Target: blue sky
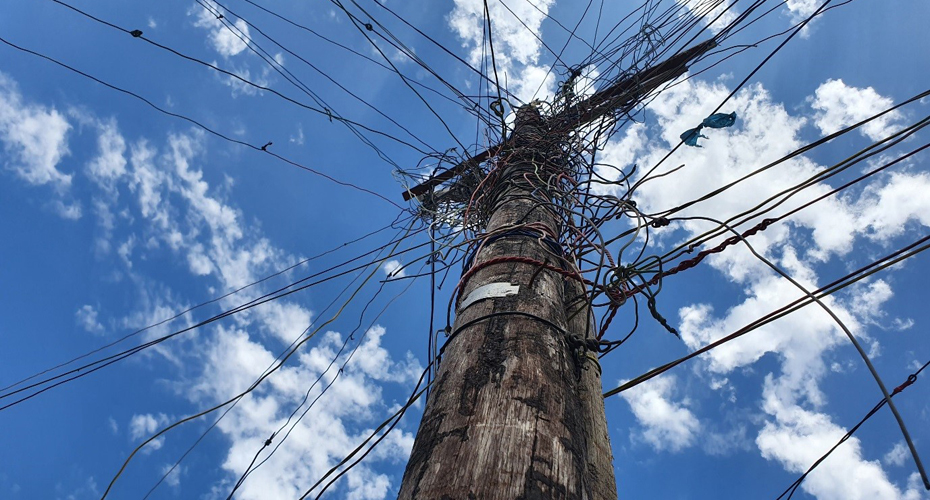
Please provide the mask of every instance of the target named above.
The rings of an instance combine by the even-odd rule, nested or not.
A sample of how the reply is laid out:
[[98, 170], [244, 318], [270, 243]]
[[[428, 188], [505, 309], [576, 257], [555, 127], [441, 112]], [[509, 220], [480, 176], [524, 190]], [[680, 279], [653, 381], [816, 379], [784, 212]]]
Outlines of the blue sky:
[[[408, 56], [380, 41], [377, 49], [334, 3], [255, 1], [317, 34], [278, 19], [248, 3], [83, 1], [72, 5], [158, 43], [287, 95], [305, 108], [82, 16], [50, 0], [5, 3], [0, 16], [0, 38], [63, 62], [254, 148], [237, 145], [47, 61], [0, 44], [0, 373], [0, 387], [8, 385], [329, 250], [335, 251], [101, 351], [104, 355], [177, 331], [287, 284], [387, 245], [402, 234], [407, 218], [396, 168], [413, 169], [425, 154], [392, 139], [365, 131], [376, 152], [327, 111], [431, 151], [488, 144], [495, 134], [482, 128], [450, 90]], [[400, 264], [409, 276], [421, 273], [423, 247], [398, 256], [372, 252], [357, 262], [368, 266], [194, 330], [0, 412], [0, 499], [99, 498], [133, 449], [163, 427], [230, 398], [245, 389], [309, 325], [319, 330], [286, 365], [228, 413], [152, 494], [151, 498], [225, 498], [255, 454], [310, 392], [310, 402], [333, 380], [268, 462], [242, 483], [236, 498], [297, 498], [406, 400], [426, 363], [430, 284], [427, 279], [383, 281]], [[824, 311], [812, 305], [606, 401], [619, 492], [625, 498], [775, 498], [882, 397], [853, 347]], [[740, 116], [734, 128], [708, 131], [702, 148], [680, 148], [658, 171], [685, 164], [676, 174], [644, 184], [635, 198], [647, 214], [685, 203], [806, 144], [927, 90], [930, 4], [914, 0], [886, 3], [855, 0], [817, 18], [768, 62], [723, 108]], [[930, 224], [930, 179], [925, 151], [750, 238], [752, 245], [808, 287], [816, 288], [926, 235]], [[645, 314], [630, 341], [603, 360], [605, 390], [692, 351], [799, 297], [801, 293], [738, 245], [666, 280], [657, 305], [683, 337], [677, 340]], [[578, 22], [588, 2], [553, 0], [490, 2], [497, 67], [510, 92], [525, 101], [550, 98], [566, 73], [546, 46], [571, 65], [587, 58], [592, 50], [559, 26], [577, 27], [577, 38], [597, 42], [630, 11], [625, 2], [603, 2], [600, 26], [594, 10]], [[927, 256], [921, 254], [827, 299], [862, 342], [889, 388], [930, 360], [925, 283]], [[706, 71], [665, 90], [606, 144], [599, 161], [623, 168], [655, 164], [781, 42], [778, 37], [713, 66], [719, 55], [697, 65]], [[885, 408], [811, 475], [795, 498], [928, 498], [891, 413]], [[924, 98], [682, 213], [724, 219], [927, 116], [930, 100]], [[406, 2], [384, 4], [475, 67], [482, 67], [482, 1]], [[395, 497], [423, 406], [417, 404], [369, 457], [327, 492], [329, 498], [375, 499]], [[134, 457], [113, 487], [112, 498], [142, 498], [220, 414], [214, 412], [155, 439]], [[359, 3], [439, 75], [466, 96], [489, 92], [476, 74], [372, 2]], [[922, 376], [896, 402], [925, 463], [930, 461], [930, 388]], [[820, 1], [790, 0], [728, 41], [726, 46], [750, 44], [786, 30], [818, 9]], [[885, 152], [810, 188], [778, 210], [783, 212], [924, 144], [923, 131]], [[692, 220], [655, 231], [645, 252], [659, 255], [713, 226]], [[302, 89], [275, 71], [216, 18], [217, 11], [299, 78]], [[445, 323], [443, 311], [459, 271], [456, 267], [437, 294], [436, 324]], [[268, 150], [298, 164], [381, 195], [390, 201], [330, 180], [255, 149], [271, 142]], [[609, 335], [623, 336], [632, 324], [632, 311], [622, 309]], [[404, 249], [430, 241], [418, 232], [403, 243]], [[694, 12], [714, 2], [678, 2]], [[422, 99], [384, 64], [405, 74]], [[749, 4], [738, 1], [724, 16], [743, 12]], [[712, 24], [697, 39], [707, 39], [720, 27]], [[607, 228], [617, 234], [628, 226], [622, 221]], [[0, 398], [0, 407], [27, 393]], [[332, 319], [357, 287], [355, 299]], [[676, 2], [649, 2], [664, 9]]]

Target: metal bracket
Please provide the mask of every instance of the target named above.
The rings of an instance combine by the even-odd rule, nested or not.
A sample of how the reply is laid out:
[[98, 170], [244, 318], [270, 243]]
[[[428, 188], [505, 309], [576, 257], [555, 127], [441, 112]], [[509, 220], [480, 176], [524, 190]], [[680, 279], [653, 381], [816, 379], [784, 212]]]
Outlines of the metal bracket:
[[518, 294], [520, 286], [511, 284], [506, 282], [496, 282], [480, 286], [472, 291], [462, 302], [459, 310], [462, 311], [474, 303], [481, 300], [508, 296]]

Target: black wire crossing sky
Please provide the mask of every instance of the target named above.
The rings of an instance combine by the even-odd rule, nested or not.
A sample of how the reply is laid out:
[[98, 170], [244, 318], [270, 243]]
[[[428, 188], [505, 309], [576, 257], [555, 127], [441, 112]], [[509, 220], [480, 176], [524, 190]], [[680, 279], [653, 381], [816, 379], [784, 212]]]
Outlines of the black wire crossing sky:
[[[395, 498], [446, 345], [458, 338], [453, 325], [464, 284], [485, 266], [531, 265], [585, 286], [575, 301], [593, 311], [586, 349], [600, 366], [619, 495], [631, 498], [930, 498], [924, 465], [930, 456], [926, 272], [930, 207], [926, 125], [930, 124], [930, 79], [920, 57], [930, 46], [923, 24], [930, 7], [914, 1], [894, 6], [860, 0], [649, 0], [631, 3], [590, 0], [458, 0], [434, 4], [363, 0], [299, 3], [242, 0], [122, 3], [111, 0], [13, 0], [0, 15], [0, 218], [3, 297], [0, 313], [0, 451], [0, 498]], [[535, 203], [557, 216], [561, 230], [530, 222], [488, 230], [491, 216], [504, 199], [516, 111], [531, 108], [542, 117], [552, 164], [520, 170]], [[540, 246], [548, 259], [507, 258], [475, 262], [479, 249], [506, 236]]]

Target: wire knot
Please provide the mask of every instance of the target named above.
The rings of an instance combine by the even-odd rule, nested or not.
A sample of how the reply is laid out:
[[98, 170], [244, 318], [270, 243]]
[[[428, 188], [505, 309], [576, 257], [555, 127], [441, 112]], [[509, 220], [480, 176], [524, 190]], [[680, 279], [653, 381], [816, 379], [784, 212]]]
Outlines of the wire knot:
[[130, 35], [136, 38], [138, 38], [142, 36], [143, 32], [140, 30], [137, 29], [130, 32]]
[[577, 350], [596, 352], [600, 352], [600, 341], [593, 337], [583, 338], [576, 334], [573, 334], [568, 336], [567, 340], [571, 347]]
[[668, 218], [664, 217], [661, 217], [654, 219], [651, 224], [653, 228], [656, 228], [668, 226], [670, 224], [670, 220]]
[[373, 27], [371, 23], [365, 23], [364, 26], [368, 31], [373, 31]]

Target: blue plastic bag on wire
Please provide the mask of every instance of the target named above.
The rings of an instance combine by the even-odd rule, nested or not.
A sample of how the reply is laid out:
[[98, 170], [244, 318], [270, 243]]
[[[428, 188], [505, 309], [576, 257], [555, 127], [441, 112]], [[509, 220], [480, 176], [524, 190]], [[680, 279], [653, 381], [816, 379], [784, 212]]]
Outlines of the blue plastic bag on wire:
[[724, 128], [732, 126], [735, 122], [736, 118], [736, 112], [730, 113], [716, 113], [704, 119], [701, 126], [713, 128]]
[[684, 144], [694, 147], [702, 147], [697, 142], [699, 138], [708, 138], [700, 133], [703, 127], [716, 128], [723, 128], [732, 126], [735, 122], [736, 118], [736, 112], [731, 113], [716, 113], [711, 115], [703, 120], [701, 125], [697, 127], [688, 130], [681, 134], [680, 137]]
[[697, 147], [703, 147], [696, 143], [699, 138], [708, 138], [700, 133], [702, 126], [698, 126], [698, 127], [688, 130], [680, 135], [681, 140], [688, 146]]

